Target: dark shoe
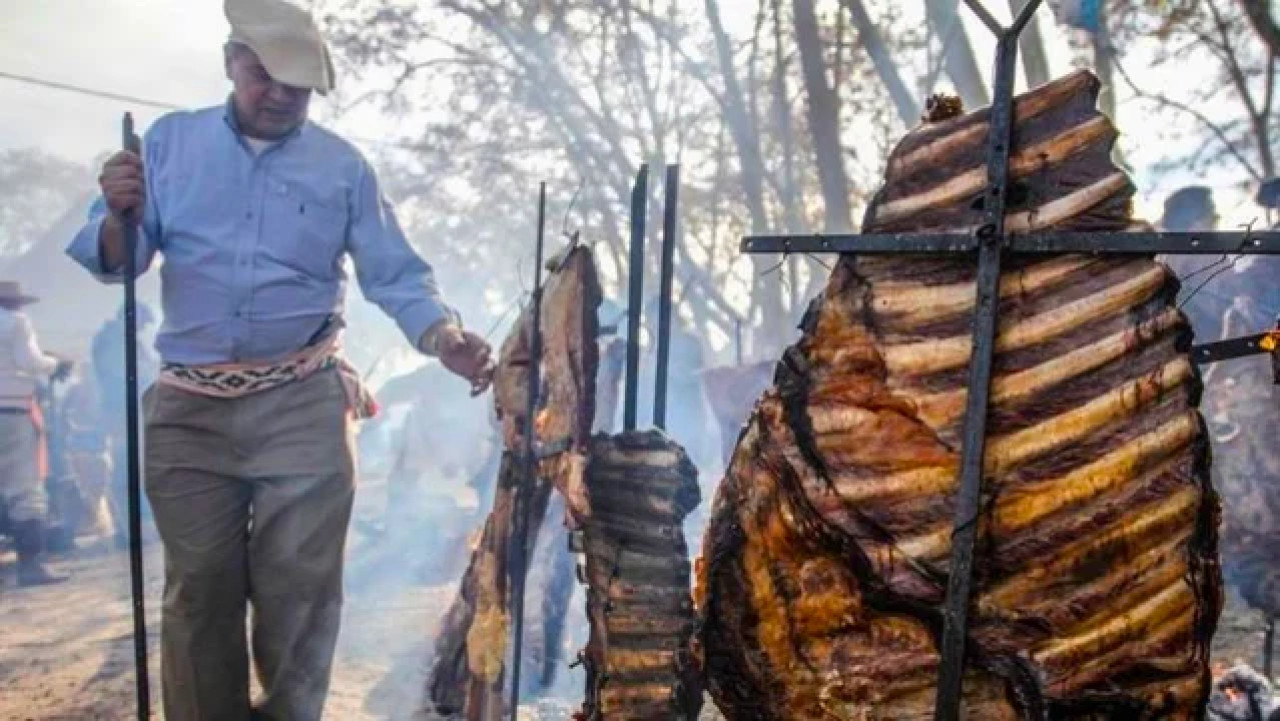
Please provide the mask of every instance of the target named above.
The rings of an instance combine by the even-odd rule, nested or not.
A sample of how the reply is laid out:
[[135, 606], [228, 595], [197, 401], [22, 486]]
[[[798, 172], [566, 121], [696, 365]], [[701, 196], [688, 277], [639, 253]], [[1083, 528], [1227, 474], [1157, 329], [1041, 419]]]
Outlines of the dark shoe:
[[68, 580], [68, 576], [53, 573], [43, 565], [41, 558], [44, 548], [44, 525], [41, 520], [18, 522], [14, 529], [15, 544], [18, 556], [18, 585], [24, 587], [56, 584]]
[[59, 584], [69, 580], [69, 576], [52, 572], [38, 561], [30, 564], [20, 564], [18, 572], [18, 585], [22, 587], [29, 587]]

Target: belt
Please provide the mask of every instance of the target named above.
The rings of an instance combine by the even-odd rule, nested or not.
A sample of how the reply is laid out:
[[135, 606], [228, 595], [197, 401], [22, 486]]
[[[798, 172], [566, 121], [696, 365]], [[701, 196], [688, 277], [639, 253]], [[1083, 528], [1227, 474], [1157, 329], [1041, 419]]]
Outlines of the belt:
[[354, 368], [341, 357], [339, 336], [336, 332], [316, 343], [277, 362], [262, 364], [226, 364], [203, 366], [185, 366], [170, 364], [162, 367], [159, 383], [204, 396], [226, 399], [239, 398], [268, 390], [307, 378], [316, 372], [336, 368], [349, 405], [358, 419], [372, 418], [378, 411], [377, 405]]

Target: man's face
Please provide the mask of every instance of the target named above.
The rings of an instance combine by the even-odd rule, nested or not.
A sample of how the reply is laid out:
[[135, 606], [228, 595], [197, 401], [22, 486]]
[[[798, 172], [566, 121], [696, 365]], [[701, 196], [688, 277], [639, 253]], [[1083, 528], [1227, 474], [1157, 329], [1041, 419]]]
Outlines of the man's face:
[[229, 45], [225, 52], [227, 77], [232, 81], [235, 108], [242, 132], [251, 137], [268, 140], [278, 139], [291, 132], [305, 121], [311, 93], [310, 89], [285, 85], [275, 81], [252, 50], [242, 45]]

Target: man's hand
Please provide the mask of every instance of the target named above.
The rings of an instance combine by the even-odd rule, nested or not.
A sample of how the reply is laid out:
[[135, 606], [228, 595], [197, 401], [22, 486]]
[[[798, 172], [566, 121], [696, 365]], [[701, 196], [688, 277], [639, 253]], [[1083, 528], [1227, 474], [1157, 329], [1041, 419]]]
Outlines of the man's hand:
[[442, 363], [447, 369], [471, 383], [473, 396], [483, 393], [492, 382], [495, 368], [491, 355], [492, 351], [488, 343], [478, 335], [462, 329], [451, 323], [438, 330], [435, 345], [436, 352]]
[[99, 241], [103, 272], [114, 272], [125, 264], [125, 226], [130, 223], [137, 223], [142, 219], [146, 201], [145, 192], [145, 177], [142, 160], [137, 154], [129, 151], [119, 151], [105, 163], [99, 182], [102, 193], [110, 213], [103, 225]]
[[105, 163], [99, 179], [99, 184], [105, 201], [113, 216], [120, 220], [136, 222], [141, 219], [146, 200], [145, 191], [145, 177], [142, 160], [137, 154], [129, 151], [119, 151]]
[[51, 381], [58, 382], [64, 381], [70, 378], [74, 369], [74, 364], [71, 360], [63, 359], [59, 359], [54, 371], [51, 376]]

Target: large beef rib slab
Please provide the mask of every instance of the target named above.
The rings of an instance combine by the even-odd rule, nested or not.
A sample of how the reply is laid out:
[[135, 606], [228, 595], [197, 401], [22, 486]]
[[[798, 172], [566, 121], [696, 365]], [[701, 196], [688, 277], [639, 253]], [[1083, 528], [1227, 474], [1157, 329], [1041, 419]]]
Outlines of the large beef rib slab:
[[[1185, 320], [1175, 306], [1176, 279], [1150, 256], [1008, 257], [1002, 278], [991, 407], [963, 693], [966, 719], [1061, 718], [1198, 718], [1209, 687], [1207, 649], [1221, 604], [1217, 548], [1218, 500], [1208, 480], [1208, 456]], [[975, 299], [974, 258], [925, 256], [843, 257], [806, 320], [802, 339], [787, 352], [739, 442], [715, 501], [699, 568], [700, 655], [714, 700], [730, 719], [931, 719], [934, 707]], [[1018, 98], [1010, 172], [1009, 232], [1055, 229], [1113, 231], [1129, 227], [1132, 184], [1109, 160], [1117, 131], [1096, 108], [1097, 80], [1081, 71]], [[988, 112], [930, 122], [906, 136], [891, 156], [885, 186], [866, 213], [865, 232], [957, 231], [981, 225]]]

